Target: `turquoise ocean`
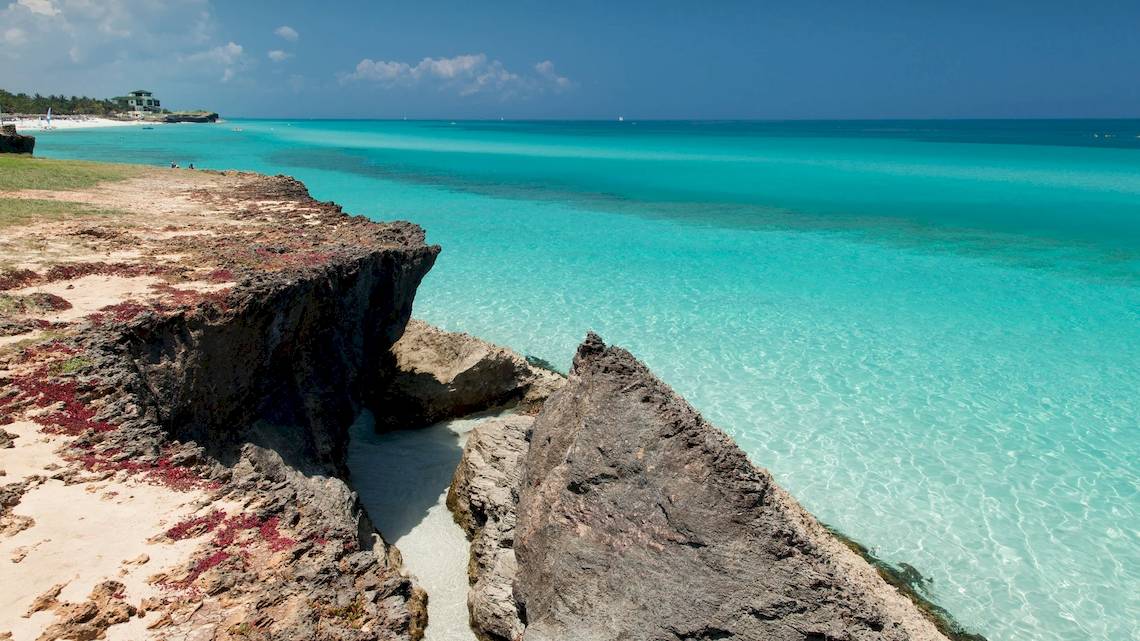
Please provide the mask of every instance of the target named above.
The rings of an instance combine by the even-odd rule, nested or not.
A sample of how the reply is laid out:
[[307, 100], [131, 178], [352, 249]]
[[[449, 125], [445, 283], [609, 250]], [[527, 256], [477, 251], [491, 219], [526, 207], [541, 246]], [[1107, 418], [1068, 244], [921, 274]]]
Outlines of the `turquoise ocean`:
[[1140, 121], [767, 122], [458, 122], [241, 120], [217, 125], [184, 125], [41, 133], [36, 151], [43, 156], [250, 170], [294, 175], [306, 182], [315, 196], [373, 218], [414, 220], [444, 252], [416, 298], [415, 314], [446, 329], [466, 331], [566, 367], [587, 329], [631, 350], [736, 441], [823, 521], [866, 544], [887, 562], [910, 564], [927, 579], [922, 588], [966, 628], [995, 640], [1140, 640]]

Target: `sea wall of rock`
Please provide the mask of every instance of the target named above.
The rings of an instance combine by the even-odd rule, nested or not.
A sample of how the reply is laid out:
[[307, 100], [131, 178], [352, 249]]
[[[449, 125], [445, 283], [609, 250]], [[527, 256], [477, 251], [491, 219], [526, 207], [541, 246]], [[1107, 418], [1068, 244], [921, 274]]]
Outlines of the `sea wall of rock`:
[[[301, 183], [290, 178], [197, 172], [161, 195], [186, 210], [161, 222], [136, 220], [129, 243], [116, 230], [84, 229], [84, 233], [129, 244], [140, 256], [138, 262], [83, 262], [8, 275], [9, 286], [46, 282], [68, 295], [93, 275], [103, 283], [146, 288], [66, 323], [39, 322], [56, 333], [8, 354], [0, 399], [0, 423], [26, 418], [60, 441], [54, 479], [68, 485], [114, 482], [159, 486], [163, 505], [188, 505], [186, 497], [196, 497], [184, 520], [147, 526], [148, 545], [187, 545], [186, 557], [174, 558], [146, 580], [155, 595], [139, 601], [137, 588], [129, 595], [130, 611], [95, 627], [71, 620], [74, 608], [48, 592], [34, 606], [56, 611], [59, 638], [92, 638], [114, 624], [144, 625], [154, 638], [313, 640], [420, 640], [426, 623], [426, 595], [402, 567], [399, 551], [383, 541], [344, 478], [350, 425], [362, 407], [374, 407], [391, 361], [391, 349], [407, 324], [417, 288], [440, 250], [425, 244], [423, 229], [403, 222], [383, 224], [345, 215], [336, 204], [315, 202]], [[2, 503], [19, 508], [23, 488]]]

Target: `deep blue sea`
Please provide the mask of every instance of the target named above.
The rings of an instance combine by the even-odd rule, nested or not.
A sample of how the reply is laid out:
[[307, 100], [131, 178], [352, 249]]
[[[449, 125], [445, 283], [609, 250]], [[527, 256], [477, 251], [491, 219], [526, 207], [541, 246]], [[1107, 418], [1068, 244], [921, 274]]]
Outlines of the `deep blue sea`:
[[887, 561], [911, 564], [929, 579], [928, 594], [967, 628], [995, 640], [1140, 640], [1140, 121], [804, 122], [424, 122], [244, 120], [218, 124], [40, 133], [37, 152], [44, 156], [251, 170], [295, 175], [317, 196], [376, 219], [406, 219], [422, 224], [444, 252], [417, 296], [415, 314], [446, 329], [463, 330], [566, 367], [587, 329], [630, 349], [724, 430], [822, 520], [865, 543]]

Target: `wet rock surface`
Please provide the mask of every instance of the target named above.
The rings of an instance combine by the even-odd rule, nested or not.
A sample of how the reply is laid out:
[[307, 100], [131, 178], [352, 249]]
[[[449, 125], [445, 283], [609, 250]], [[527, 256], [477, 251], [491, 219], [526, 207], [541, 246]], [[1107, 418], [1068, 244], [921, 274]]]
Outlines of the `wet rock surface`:
[[515, 543], [518, 566], [517, 594], [525, 613], [527, 640], [694, 639], [819, 640], [944, 639], [914, 605], [885, 583], [867, 563], [836, 540], [730, 440], [625, 350], [607, 346], [593, 334], [579, 348], [568, 383], [549, 399], [533, 425], [531, 444], [525, 459]]
[[468, 603], [472, 628], [480, 638], [490, 641], [513, 641], [521, 636], [524, 627], [512, 589], [517, 573], [514, 545], [518, 494], [522, 476], [522, 463], [528, 447], [527, 436], [534, 417], [515, 415], [485, 422], [470, 433], [448, 494], [448, 506], [471, 540], [471, 556], [468, 569], [471, 586]]
[[377, 404], [377, 420], [379, 429], [405, 429], [428, 425], [500, 405], [518, 403], [521, 411], [536, 411], [546, 397], [565, 380], [559, 374], [533, 365], [517, 353], [463, 333], [447, 332], [417, 320], [412, 320], [392, 350], [393, 364], [384, 370], [392, 373]]

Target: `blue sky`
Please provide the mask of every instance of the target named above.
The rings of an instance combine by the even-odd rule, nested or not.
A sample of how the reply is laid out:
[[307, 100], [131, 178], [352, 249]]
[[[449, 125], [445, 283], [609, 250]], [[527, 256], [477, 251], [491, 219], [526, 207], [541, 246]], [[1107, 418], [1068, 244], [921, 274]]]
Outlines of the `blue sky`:
[[536, 2], [338, 2], [163, 0], [0, 0], [0, 87], [18, 91], [114, 96], [135, 88], [150, 88], [172, 108], [208, 107], [230, 116], [470, 118], [805, 118], [1140, 117], [1140, 1], [911, 2]]

